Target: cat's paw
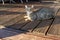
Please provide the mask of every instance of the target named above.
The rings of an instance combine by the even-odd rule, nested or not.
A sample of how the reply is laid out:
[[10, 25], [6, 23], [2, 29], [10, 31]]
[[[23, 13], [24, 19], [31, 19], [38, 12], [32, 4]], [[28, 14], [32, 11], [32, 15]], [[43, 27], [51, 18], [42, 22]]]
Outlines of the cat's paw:
[[28, 18], [28, 16], [24, 16], [24, 18]]
[[28, 19], [25, 19], [25, 21], [28, 21]]

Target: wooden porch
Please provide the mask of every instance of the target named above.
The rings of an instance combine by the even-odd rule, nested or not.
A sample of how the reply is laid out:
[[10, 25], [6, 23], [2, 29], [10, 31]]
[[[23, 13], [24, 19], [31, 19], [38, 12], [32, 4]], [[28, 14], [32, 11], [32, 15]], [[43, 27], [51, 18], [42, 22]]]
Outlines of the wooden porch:
[[[29, 35], [35, 35], [35, 36], [45, 37], [50, 39], [56, 39], [56, 40], [60, 40], [60, 10], [58, 11], [56, 18], [53, 20], [52, 18], [51, 20], [45, 20], [41, 22], [41, 21], [32, 21], [32, 22], [31, 21], [26, 21], [24, 20], [24, 15], [26, 15], [26, 12], [25, 12], [24, 5], [26, 5], [26, 4], [10, 4], [10, 5], [9, 4], [2, 5], [0, 4], [1, 9], [0, 9], [0, 25], [2, 25], [5, 26], [6, 28], [11, 28], [15, 30], [19, 30], [19, 31], [22, 31], [23, 33], [25, 33], [25, 34], [29, 34]], [[36, 11], [37, 9], [40, 8], [41, 6], [45, 6], [45, 7], [48, 6], [48, 7], [51, 6], [51, 4], [48, 5], [49, 4], [45, 5], [45, 4], [39, 4], [39, 3], [33, 4], [33, 5], [35, 5], [35, 10], [34, 11]], [[32, 4], [27, 4], [27, 5], [32, 5]], [[3, 8], [2, 8], [3, 7]], [[5, 8], [4, 7], [5, 7]], [[3, 8], [4, 8], [4, 9]]]

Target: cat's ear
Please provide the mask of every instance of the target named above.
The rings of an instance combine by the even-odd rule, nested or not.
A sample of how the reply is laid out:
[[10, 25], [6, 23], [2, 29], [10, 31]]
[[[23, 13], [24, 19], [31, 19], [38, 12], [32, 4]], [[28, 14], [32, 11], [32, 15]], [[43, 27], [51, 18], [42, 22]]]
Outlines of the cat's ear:
[[25, 7], [26, 8], [28, 8], [26, 4]]
[[34, 8], [34, 5], [32, 5], [31, 8]]

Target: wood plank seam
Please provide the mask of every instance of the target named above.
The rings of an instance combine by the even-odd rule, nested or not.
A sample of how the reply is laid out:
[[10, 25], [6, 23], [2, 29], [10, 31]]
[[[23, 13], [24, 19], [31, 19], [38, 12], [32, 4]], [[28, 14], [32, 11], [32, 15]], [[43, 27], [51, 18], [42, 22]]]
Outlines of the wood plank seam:
[[20, 16], [18, 16], [14, 18], [2, 24], [2, 25], [9, 22], [10, 21], [18, 17]]
[[49, 27], [46, 32], [45, 35], [47, 35], [47, 33], [49, 30], [55, 19], [54, 17], [50, 25], [49, 26]]
[[[38, 36], [38, 34], [44, 36], [45, 36], [45, 34], [50, 25], [52, 21], [52, 19], [47, 19], [49, 20], [45, 20], [41, 22], [42, 23], [38, 25], [37, 28], [34, 29], [33, 34], [36, 34], [36, 32]], [[40, 29], [40, 27], [41, 27], [41, 28]]]
[[[47, 33], [48, 36], [54, 36], [58, 37], [58, 36], [53, 34], [49, 34], [49, 32], [51, 29], [51, 27], [54, 27], [54, 23], [56, 19], [57, 15], [58, 17], [58, 13], [60, 10], [60, 8], [59, 8], [56, 13], [56, 15], [54, 20], [50, 28]], [[58, 31], [57, 32], [58, 34]]]
[[60, 8], [56, 10], [58, 11], [55, 12], [55, 15], [56, 13], [55, 18], [54, 17], [50, 25], [45, 34], [46, 36], [47, 34], [47, 33], [49, 30], [55, 19], [57, 14], [58, 13]]
[[19, 17], [20, 16], [22, 15], [20, 15], [16, 17], [2, 24], [2, 25], [6, 24], [11, 21]]
[[33, 32], [36, 27], [37, 29], [37, 26], [42, 22], [40, 21], [32, 30], [31, 32]]
[[[24, 19], [22, 19], [20, 20], [15, 23], [11, 25], [10, 26], [14, 25], [20, 21]], [[10, 28], [12, 27], [8, 27], [6, 28]], [[14, 28], [13, 27], [13, 29], [14, 29]]]
[[21, 29], [22, 28], [29, 23], [30, 21], [25, 24], [25, 25], [21, 26], [21, 28], [18, 29], [19, 30], [23, 30]]
[[[20, 29], [22, 28], [26, 25], [32, 21], [30, 21], [24, 25], [18, 30], [25, 31], [27, 30]], [[27, 32], [29, 32], [28, 30]]]
[[55, 18], [56, 17], [58, 12], [59, 12], [60, 8], [58, 9], [57, 10], [55, 14]]
[[[45, 34], [46, 36], [47, 34], [47, 33], [49, 30], [55, 19], [57, 15], [57, 13], [58, 13], [60, 8], [58, 8], [55, 13], [55, 17], [52, 21], [50, 25]], [[55, 6], [56, 6], [56, 5], [55, 4]]]
[[[18, 29], [12, 27], [8, 27], [6, 28], [10, 28], [18, 30], [25, 31], [25, 30], [20, 29], [22, 28], [27, 24], [31, 21], [29, 21], [23, 25]], [[14, 24], [12, 25], [14, 25], [20, 21], [25, 20], [23, 19], [21, 20], [20, 20]], [[12, 26], [11, 24], [10, 26]]]
[[41, 21], [32, 21], [27, 24], [22, 28], [20, 29], [22, 30], [30, 32], [32, 31], [35, 26], [36, 28], [36, 25]]
[[29, 21], [23, 25], [18, 29], [11, 27], [12, 26], [15, 25], [21, 21], [25, 19], [26, 18], [22, 18], [22, 19], [18, 21], [12, 25], [10, 25], [10, 27], [7, 28], [12, 28], [17, 30], [21, 30], [21, 28], [22, 28], [27, 24], [30, 22], [31, 21]]

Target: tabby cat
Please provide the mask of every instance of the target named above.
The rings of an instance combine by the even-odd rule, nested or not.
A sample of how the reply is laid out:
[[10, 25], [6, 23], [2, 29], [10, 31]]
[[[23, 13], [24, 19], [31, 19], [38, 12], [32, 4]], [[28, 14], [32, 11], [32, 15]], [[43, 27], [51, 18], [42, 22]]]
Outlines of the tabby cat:
[[25, 21], [30, 20], [31, 21], [40, 20], [44, 20], [49, 19], [54, 17], [54, 13], [55, 13], [53, 9], [51, 8], [46, 7], [42, 7], [36, 11], [34, 12], [33, 13], [32, 8], [34, 8], [33, 4], [31, 7], [30, 7], [26, 5], [25, 4], [25, 9], [27, 13], [27, 15], [23, 17], [26, 18]]

